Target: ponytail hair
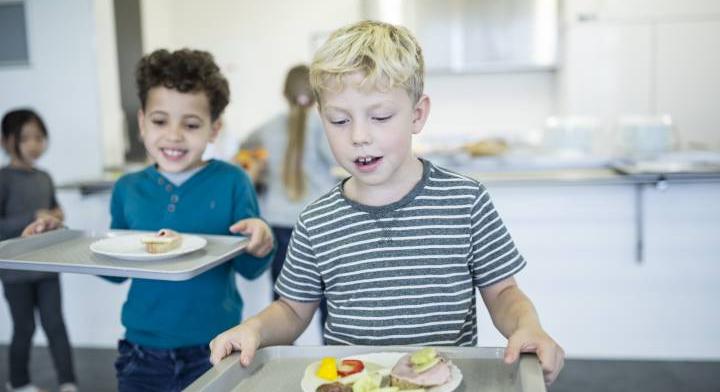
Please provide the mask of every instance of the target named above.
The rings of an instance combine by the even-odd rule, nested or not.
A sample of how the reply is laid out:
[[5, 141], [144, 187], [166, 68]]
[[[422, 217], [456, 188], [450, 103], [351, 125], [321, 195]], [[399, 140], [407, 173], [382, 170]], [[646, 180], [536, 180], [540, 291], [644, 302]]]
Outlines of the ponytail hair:
[[305, 144], [308, 112], [314, 103], [314, 98], [309, 81], [309, 68], [304, 65], [298, 65], [289, 70], [286, 78], [284, 90], [284, 95], [289, 105], [289, 113], [287, 127], [288, 135], [286, 149], [282, 167], [282, 181], [288, 198], [293, 201], [299, 200], [306, 194], [306, 179], [303, 167], [303, 159]]

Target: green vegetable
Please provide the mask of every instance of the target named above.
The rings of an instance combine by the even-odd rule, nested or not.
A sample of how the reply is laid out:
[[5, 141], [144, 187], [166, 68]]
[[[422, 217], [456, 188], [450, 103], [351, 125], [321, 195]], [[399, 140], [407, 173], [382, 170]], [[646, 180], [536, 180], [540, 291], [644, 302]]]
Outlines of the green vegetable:
[[376, 392], [380, 387], [382, 380], [382, 376], [376, 372], [372, 372], [363, 377], [359, 379], [354, 383], [352, 388], [353, 392]]
[[440, 358], [436, 356], [436, 358], [432, 360], [432, 361], [422, 365], [414, 366], [413, 365], [413, 369], [417, 374], [422, 373], [430, 369], [440, 362]]
[[417, 351], [412, 354], [410, 358], [410, 361], [413, 366], [420, 366], [432, 361], [437, 357], [437, 351], [433, 348], [424, 348]]
[[429, 369], [439, 362], [440, 359], [437, 356], [437, 351], [433, 348], [424, 348], [417, 351], [411, 355], [410, 359], [413, 369], [416, 373], [421, 373]]

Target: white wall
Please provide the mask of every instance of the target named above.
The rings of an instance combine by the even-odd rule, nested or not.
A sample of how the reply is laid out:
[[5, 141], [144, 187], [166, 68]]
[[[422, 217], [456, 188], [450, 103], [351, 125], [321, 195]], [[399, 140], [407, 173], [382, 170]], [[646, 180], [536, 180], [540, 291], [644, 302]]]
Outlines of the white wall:
[[[164, 1], [142, 1], [144, 47], [146, 52], [163, 47], [178, 48], [187, 46], [211, 51], [231, 83], [232, 100], [225, 114], [225, 134], [216, 146], [221, 156], [230, 156], [235, 150], [238, 141], [254, 128], [286, 107], [281, 91], [286, 70], [297, 63], [311, 61], [314, 37], [327, 33], [341, 26], [361, 19], [361, 1], [316, 0], [303, 2], [272, 0], [259, 2], [250, 0], [216, 0], [199, 3], [190, 1], [176, 2]], [[502, 133], [523, 131], [541, 126], [545, 118], [555, 112], [555, 74], [543, 72], [520, 74], [427, 75], [426, 90], [432, 101], [431, 116], [420, 139], [436, 140], [469, 134], [479, 136]]]
[[230, 156], [236, 149], [238, 141], [251, 130], [286, 107], [282, 92], [285, 73], [292, 65], [311, 60], [311, 36], [328, 32], [358, 18], [359, 10], [357, 1], [343, 1], [321, 0], [304, 2], [273, 0], [259, 2], [248, 0], [217, 0], [204, 2], [182, 1], [142, 1], [142, 9], [144, 47], [146, 52], [162, 47], [172, 49], [186, 47], [207, 50], [213, 54], [231, 85], [231, 102], [224, 115], [225, 129], [216, 146], [220, 156]]
[[4, 113], [9, 109], [25, 106], [33, 107], [43, 117], [50, 134], [50, 148], [38, 164], [48, 169], [56, 182], [85, 177], [96, 177], [101, 174], [103, 153], [101, 127], [98, 67], [96, 53], [94, 2], [90, 0], [79, 0], [58, 2], [50, 0], [28, 0], [26, 5], [30, 58], [30, 66], [6, 67], [0, 68], [0, 112]]

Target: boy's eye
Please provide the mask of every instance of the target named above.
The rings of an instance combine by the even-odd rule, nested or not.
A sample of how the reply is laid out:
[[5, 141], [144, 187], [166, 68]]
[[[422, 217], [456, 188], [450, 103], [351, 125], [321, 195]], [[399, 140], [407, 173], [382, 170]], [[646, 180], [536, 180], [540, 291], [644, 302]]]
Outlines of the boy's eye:
[[347, 120], [344, 119], [340, 120], [330, 120], [330, 123], [334, 125], [343, 125], [347, 123], [349, 121]]
[[373, 116], [372, 119], [376, 121], [380, 121], [381, 122], [386, 121], [392, 118], [394, 116], [390, 115], [386, 115], [388, 116]]
[[185, 126], [189, 129], [194, 130], [200, 128], [200, 124], [190, 123]]
[[157, 126], [161, 126], [165, 124], [166, 122], [165, 120], [161, 119], [154, 119], [153, 118], [152, 123]]

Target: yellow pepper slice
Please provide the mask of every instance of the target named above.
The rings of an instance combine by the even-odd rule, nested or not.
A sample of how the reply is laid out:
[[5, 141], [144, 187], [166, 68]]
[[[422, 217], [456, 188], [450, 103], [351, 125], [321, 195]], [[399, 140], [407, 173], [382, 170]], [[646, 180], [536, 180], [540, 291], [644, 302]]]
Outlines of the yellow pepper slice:
[[323, 379], [330, 381], [334, 381], [338, 378], [337, 369], [336, 358], [332, 357], [326, 357], [321, 360], [321, 362], [316, 372], [316, 376]]

